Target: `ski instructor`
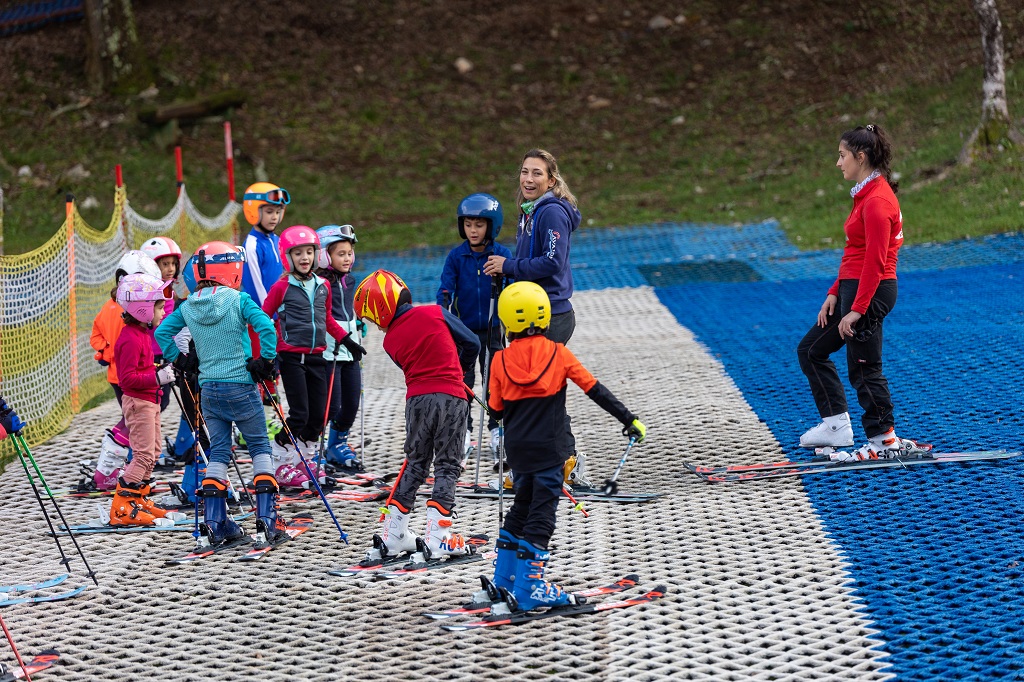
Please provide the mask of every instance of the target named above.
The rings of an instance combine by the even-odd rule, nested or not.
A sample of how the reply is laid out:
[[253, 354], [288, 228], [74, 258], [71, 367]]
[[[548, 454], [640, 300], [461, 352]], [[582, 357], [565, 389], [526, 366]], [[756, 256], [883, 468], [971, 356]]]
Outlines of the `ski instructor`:
[[[575, 315], [570, 301], [573, 291], [573, 281], [570, 263], [570, 238], [582, 220], [576, 199], [560, 173], [556, 159], [550, 152], [536, 148], [525, 153], [520, 166], [515, 205], [520, 209], [514, 254], [511, 258], [495, 255], [490, 256], [483, 267], [483, 273], [492, 276], [505, 275], [517, 281], [533, 281], [544, 289], [550, 300], [551, 319], [546, 338], [557, 343], [567, 344], [575, 328]], [[575, 443], [567, 415], [566, 428], [572, 450], [566, 456], [575, 454]]]
[[918, 449], [915, 442], [897, 437], [894, 426], [893, 407], [889, 387], [882, 370], [883, 322], [897, 301], [896, 265], [904, 235], [901, 210], [896, 195], [898, 187], [891, 177], [892, 147], [882, 127], [870, 124], [844, 132], [840, 138], [837, 164], [846, 181], [855, 183], [850, 192], [854, 205], [844, 225], [846, 243], [838, 274], [818, 312], [816, 321], [796, 348], [800, 366], [807, 378], [822, 422], [801, 435], [800, 446], [842, 448], [854, 445], [853, 433], [842, 383], [830, 356], [845, 346], [850, 380], [864, 411], [862, 426], [869, 441], [857, 450], [830, 453], [832, 460], [845, 461], [899, 457]]

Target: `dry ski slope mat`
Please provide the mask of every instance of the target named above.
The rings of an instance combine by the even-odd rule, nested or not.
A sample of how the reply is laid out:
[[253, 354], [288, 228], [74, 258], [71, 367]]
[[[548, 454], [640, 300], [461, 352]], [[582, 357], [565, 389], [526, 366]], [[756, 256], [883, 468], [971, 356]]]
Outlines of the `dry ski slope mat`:
[[[474, 590], [487, 562], [385, 582], [331, 577], [325, 571], [358, 561], [375, 530], [376, 504], [335, 502], [333, 507], [353, 545], [340, 545], [337, 532], [318, 501], [287, 506], [284, 513], [311, 512], [314, 528], [251, 565], [216, 556], [187, 566], [164, 567], [163, 560], [184, 554], [193, 543], [187, 532], [79, 537], [101, 584], [66, 602], [9, 607], [4, 614], [24, 655], [54, 646], [63, 653], [59, 663], [41, 676], [54, 680], [297, 680], [373, 679], [476, 680], [497, 675], [519, 680], [581, 679], [640, 680], [787, 678], [886, 679], [873, 631], [846, 584], [843, 559], [825, 535], [799, 480], [779, 480], [753, 486], [709, 486], [680, 473], [683, 459], [712, 459], [720, 443], [731, 443], [734, 461], [774, 459], [781, 449], [719, 366], [661, 304], [649, 287], [584, 291], [574, 296], [579, 326], [569, 346], [590, 370], [649, 425], [649, 441], [635, 448], [619, 480], [621, 491], [663, 491], [660, 501], [639, 505], [592, 504], [590, 519], [561, 506], [549, 574], [568, 588], [586, 588], [635, 571], [642, 586], [667, 585], [668, 597], [648, 606], [570, 619], [554, 619], [496, 631], [445, 633], [419, 614], [459, 605]], [[4, 584], [26, 583], [64, 572], [20, 467], [14, 464], [0, 478], [6, 495], [0, 513], [6, 534], [0, 569]], [[367, 465], [375, 471], [396, 471], [402, 458], [404, 391], [400, 373], [383, 352], [376, 330], [367, 338], [366, 393]], [[78, 461], [95, 457], [102, 431], [116, 419], [116, 402], [77, 416], [69, 431], [33, 451], [53, 489], [74, 485]], [[580, 449], [589, 455], [590, 477], [598, 484], [612, 472], [625, 444], [619, 425], [572, 386], [570, 408]], [[465, 498], [458, 503], [457, 530], [496, 535], [497, 501]], [[61, 505], [72, 524], [92, 517], [97, 500], [63, 499]], [[177, 427], [177, 411], [171, 407], [163, 418], [166, 433]], [[75, 561], [69, 586], [86, 583], [80, 563]], [[413, 524], [423, 525], [423, 507], [417, 509]]]

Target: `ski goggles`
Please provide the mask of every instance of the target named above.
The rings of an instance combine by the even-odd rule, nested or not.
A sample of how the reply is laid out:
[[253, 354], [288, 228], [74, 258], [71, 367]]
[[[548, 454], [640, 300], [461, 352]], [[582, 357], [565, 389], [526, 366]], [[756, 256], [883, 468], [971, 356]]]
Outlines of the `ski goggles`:
[[278, 205], [286, 205], [290, 204], [290, 194], [285, 188], [280, 188], [262, 193], [245, 193], [242, 200], [251, 201], [263, 201], [269, 204]]
[[341, 226], [335, 225], [327, 226], [317, 231], [321, 241], [328, 239], [346, 240], [354, 243], [358, 242], [354, 229], [352, 225], [346, 224]]

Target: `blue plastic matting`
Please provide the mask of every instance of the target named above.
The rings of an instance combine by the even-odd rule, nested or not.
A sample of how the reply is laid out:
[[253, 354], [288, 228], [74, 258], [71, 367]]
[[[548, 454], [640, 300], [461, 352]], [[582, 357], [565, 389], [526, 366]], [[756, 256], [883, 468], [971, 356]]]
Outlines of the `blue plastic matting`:
[[[866, 617], [876, 622], [898, 678], [912, 680], [1024, 679], [1024, 469], [1018, 460], [998, 463], [972, 463], [807, 476], [803, 483], [828, 532], [848, 561], [857, 592], [866, 606]], [[884, 367], [894, 398], [898, 433], [950, 451], [1024, 447], [1024, 415], [1021, 410], [1021, 362], [1024, 357], [1024, 262], [930, 271], [900, 272], [898, 304], [885, 323]], [[814, 320], [832, 278], [770, 282], [680, 284], [655, 290], [660, 300], [719, 359], [758, 416], [768, 424], [788, 455], [808, 457], [808, 451], [794, 447], [803, 431], [819, 421], [807, 384], [798, 366], [795, 347]], [[863, 438], [855, 392], [846, 387], [857, 438]], [[845, 355], [839, 352], [834, 359], [845, 380]], [[941, 247], [929, 247], [939, 263]]]
[[[622, 228], [582, 229], [573, 233], [570, 258], [575, 290], [645, 286], [659, 287], [692, 282], [778, 281], [835, 277], [841, 257], [841, 249], [803, 253], [790, 244], [776, 221], [734, 227], [686, 224], [661, 224]], [[908, 245], [901, 250], [899, 273], [1024, 260], [1024, 236], [1014, 233], [939, 244]], [[407, 283], [416, 302], [435, 302], [445, 258], [451, 247], [431, 247], [399, 252], [359, 252], [360, 277], [379, 267], [394, 271]]]

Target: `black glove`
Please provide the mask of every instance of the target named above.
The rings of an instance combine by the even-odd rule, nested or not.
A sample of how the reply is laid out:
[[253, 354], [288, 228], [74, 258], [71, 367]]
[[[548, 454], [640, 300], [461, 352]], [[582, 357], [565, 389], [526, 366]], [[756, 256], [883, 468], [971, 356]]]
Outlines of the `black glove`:
[[173, 365], [186, 380], [190, 380], [198, 374], [199, 370], [199, 360], [193, 351], [189, 353], [180, 353], [178, 357], [173, 361]]
[[276, 370], [274, 362], [262, 357], [252, 359], [251, 357], [246, 364], [246, 368], [258, 385], [261, 381], [274, 382], [276, 378]]
[[367, 353], [366, 349], [359, 344], [350, 333], [341, 340], [341, 344], [349, 351], [352, 356], [354, 361], [359, 362], [363, 356]]

